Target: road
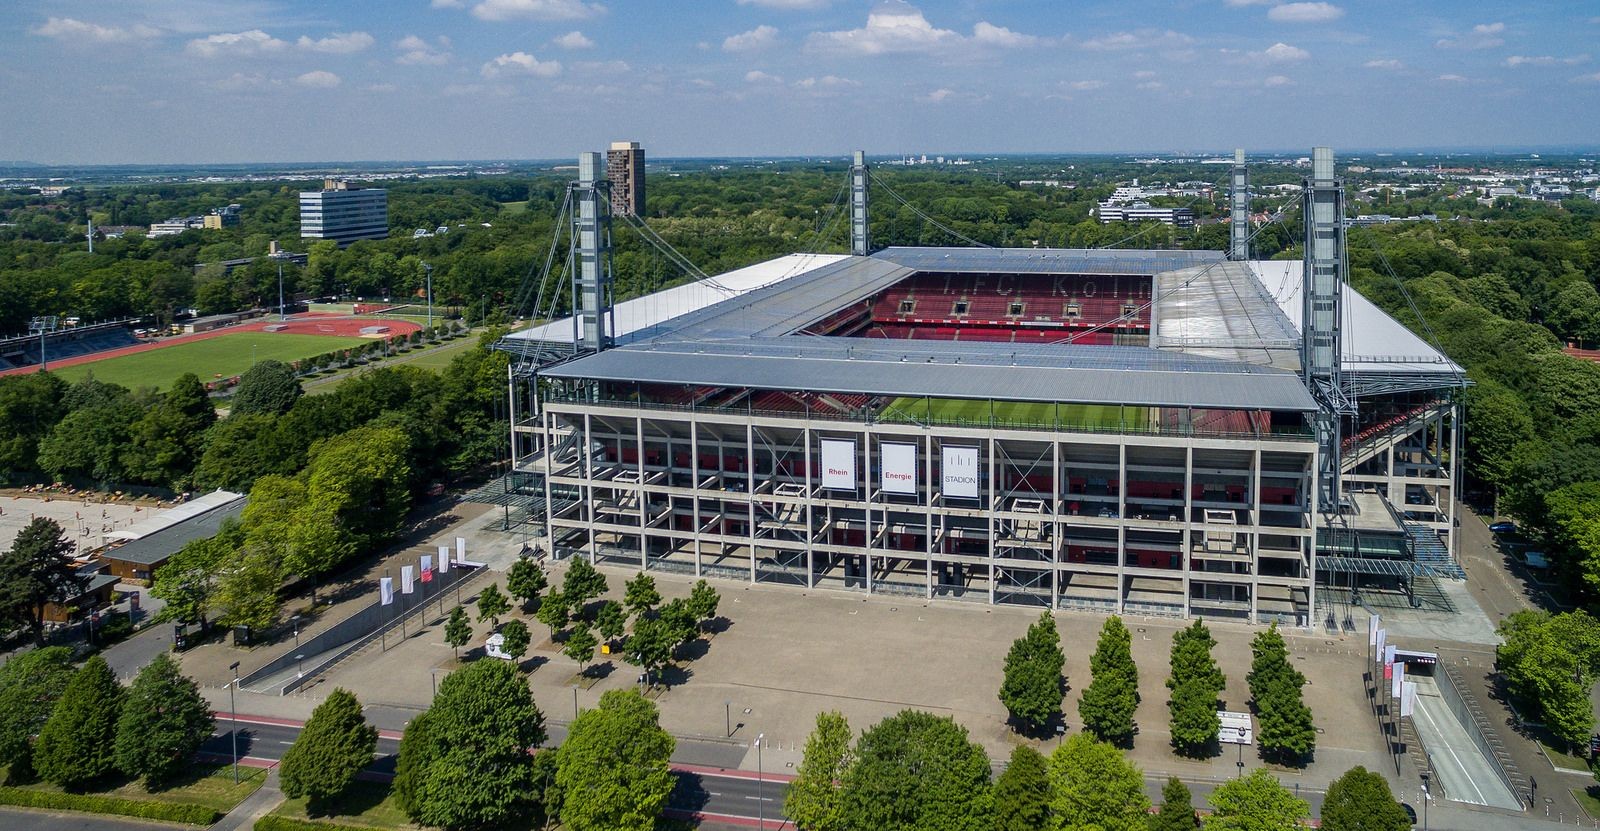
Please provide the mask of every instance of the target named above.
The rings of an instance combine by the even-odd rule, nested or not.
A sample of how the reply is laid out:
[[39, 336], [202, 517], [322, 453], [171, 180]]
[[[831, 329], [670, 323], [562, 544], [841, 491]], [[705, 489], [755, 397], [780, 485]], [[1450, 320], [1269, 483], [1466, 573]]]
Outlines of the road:
[[126, 818], [102, 816], [90, 814], [0, 807], [0, 829], [27, 829], [31, 831], [155, 831], [159, 829], [171, 830], [175, 827], [169, 824], [148, 822]]

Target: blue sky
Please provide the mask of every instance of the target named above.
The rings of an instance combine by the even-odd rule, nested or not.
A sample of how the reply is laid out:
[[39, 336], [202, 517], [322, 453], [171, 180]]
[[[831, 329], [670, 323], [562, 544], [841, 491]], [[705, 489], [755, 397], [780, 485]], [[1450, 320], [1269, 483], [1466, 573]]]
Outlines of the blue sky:
[[915, 0], [385, 0], [381, 3], [290, 0], [9, 0], [0, 33], [0, 158], [56, 163], [147, 163], [569, 157], [614, 139], [639, 139], [653, 156], [839, 154], [859, 146], [874, 154], [1199, 150], [1225, 148], [1519, 147], [1600, 143], [1600, 2], [1578, 0], [1513, 3], [1472, 0]]

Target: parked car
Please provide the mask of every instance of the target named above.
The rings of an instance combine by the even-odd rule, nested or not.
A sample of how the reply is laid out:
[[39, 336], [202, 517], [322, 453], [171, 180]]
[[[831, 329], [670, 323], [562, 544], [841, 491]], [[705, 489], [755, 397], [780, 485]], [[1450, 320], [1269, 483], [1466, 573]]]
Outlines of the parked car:
[[1511, 534], [1517, 532], [1517, 526], [1515, 522], [1507, 521], [1499, 521], [1489, 525], [1489, 529], [1494, 533], [1499, 534]]
[[496, 658], [509, 661], [515, 660], [509, 653], [505, 652], [503, 647], [504, 641], [504, 635], [498, 633], [488, 636], [485, 645], [485, 656], [492, 658]]

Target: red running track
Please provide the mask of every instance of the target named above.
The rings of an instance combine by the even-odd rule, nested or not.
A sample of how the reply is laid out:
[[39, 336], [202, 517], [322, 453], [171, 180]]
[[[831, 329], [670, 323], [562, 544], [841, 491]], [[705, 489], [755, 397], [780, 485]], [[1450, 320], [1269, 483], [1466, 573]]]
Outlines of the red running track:
[[[410, 334], [421, 329], [421, 325], [408, 321], [371, 318], [356, 318], [345, 315], [326, 313], [305, 313], [293, 316], [287, 321], [279, 321], [270, 317], [200, 333], [183, 335], [126, 347], [50, 361], [52, 367], [69, 367], [237, 333], [265, 331], [268, 326], [283, 326], [282, 332], [292, 334], [305, 334], [344, 337], [362, 337], [361, 328], [379, 325], [390, 327], [386, 337]], [[36, 366], [0, 370], [0, 376], [24, 374], [39, 371]]]

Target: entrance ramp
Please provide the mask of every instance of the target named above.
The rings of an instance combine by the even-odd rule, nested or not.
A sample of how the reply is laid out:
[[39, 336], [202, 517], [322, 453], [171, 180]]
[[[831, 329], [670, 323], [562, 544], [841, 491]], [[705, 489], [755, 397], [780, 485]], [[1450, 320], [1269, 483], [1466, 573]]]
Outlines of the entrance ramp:
[[1490, 754], [1473, 735], [1477, 728], [1453, 707], [1434, 677], [1419, 674], [1406, 679], [1417, 684], [1412, 722], [1432, 764], [1437, 783], [1443, 790], [1443, 797], [1452, 801], [1519, 811], [1523, 807]]

